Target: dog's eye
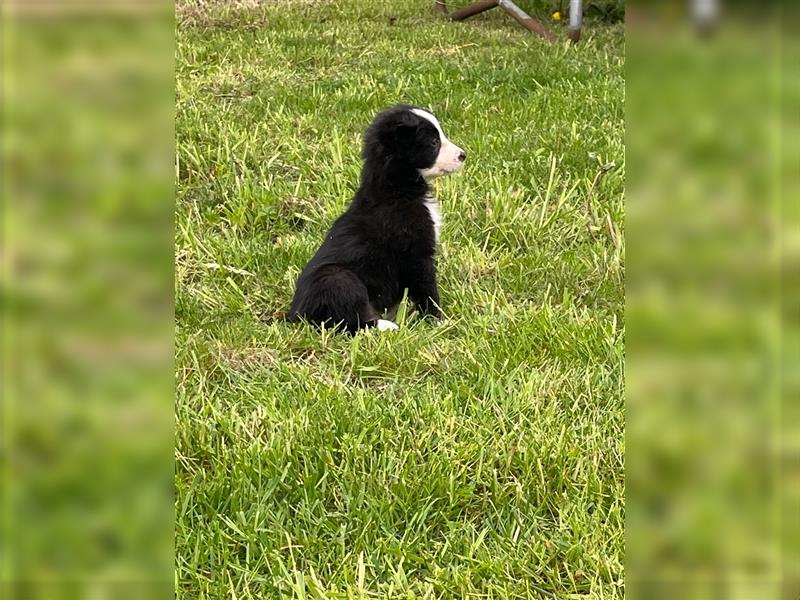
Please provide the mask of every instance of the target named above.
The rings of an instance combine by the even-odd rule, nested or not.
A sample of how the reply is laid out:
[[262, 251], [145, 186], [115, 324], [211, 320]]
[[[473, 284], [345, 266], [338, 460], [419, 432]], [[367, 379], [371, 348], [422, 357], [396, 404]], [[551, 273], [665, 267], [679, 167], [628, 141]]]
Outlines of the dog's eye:
[[438, 146], [440, 142], [437, 138], [433, 138], [431, 141], [431, 146]]

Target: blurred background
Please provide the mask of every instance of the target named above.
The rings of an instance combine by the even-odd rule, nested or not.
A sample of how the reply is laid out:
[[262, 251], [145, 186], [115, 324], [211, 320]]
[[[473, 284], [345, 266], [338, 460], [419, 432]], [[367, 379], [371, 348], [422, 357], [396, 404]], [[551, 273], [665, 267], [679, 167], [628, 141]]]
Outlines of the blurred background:
[[627, 12], [626, 101], [627, 202], [626, 347], [626, 584], [631, 598], [798, 598], [800, 491], [797, 364], [798, 332], [797, 259], [800, 248], [797, 225], [798, 117], [797, 43], [790, 34], [792, 9], [768, 3], [695, 2], [629, 3]]
[[173, 8], [165, 3], [7, 2], [3, 4], [3, 192], [2, 464], [0, 542], [3, 598], [162, 598], [172, 593], [173, 453], [172, 263], [173, 163]]
[[[794, 8], [790, 5], [693, 0], [655, 3], [585, 2], [587, 19], [619, 19], [626, 11], [627, 33], [627, 440], [627, 586], [631, 598], [800, 599], [800, 465], [798, 337], [798, 182], [800, 85]], [[11, 0], [3, 3], [3, 243], [2, 412], [0, 559], [3, 598], [144, 598], [172, 596], [173, 480], [173, 283], [174, 7], [169, 2], [50, 2]], [[552, 28], [567, 18], [569, 1], [517, 3]]]

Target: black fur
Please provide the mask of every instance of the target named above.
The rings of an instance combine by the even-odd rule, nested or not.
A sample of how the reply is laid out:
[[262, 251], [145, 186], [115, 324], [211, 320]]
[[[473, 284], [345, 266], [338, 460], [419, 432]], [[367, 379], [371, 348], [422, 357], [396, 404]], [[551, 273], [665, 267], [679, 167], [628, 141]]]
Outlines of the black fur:
[[417, 310], [425, 316], [439, 317], [439, 297], [434, 256], [436, 245], [434, 226], [424, 200], [431, 189], [418, 170], [434, 165], [438, 152], [439, 133], [430, 121], [411, 112], [412, 106], [398, 105], [379, 114], [368, 128], [364, 140], [362, 156], [364, 161], [359, 188], [346, 211], [336, 220], [319, 249], [301, 273], [288, 316], [290, 321], [304, 320], [317, 325], [338, 326], [351, 333], [375, 324], [384, 311], [398, 305], [406, 289]]

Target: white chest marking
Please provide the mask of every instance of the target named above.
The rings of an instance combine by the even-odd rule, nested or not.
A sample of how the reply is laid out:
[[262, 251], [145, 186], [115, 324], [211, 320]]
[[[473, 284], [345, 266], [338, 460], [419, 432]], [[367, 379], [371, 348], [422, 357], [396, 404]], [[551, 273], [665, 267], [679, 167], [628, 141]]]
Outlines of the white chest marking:
[[442, 222], [442, 217], [439, 204], [435, 197], [429, 195], [425, 197], [424, 203], [429, 213], [434, 229], [436, 241], [438, 244]]

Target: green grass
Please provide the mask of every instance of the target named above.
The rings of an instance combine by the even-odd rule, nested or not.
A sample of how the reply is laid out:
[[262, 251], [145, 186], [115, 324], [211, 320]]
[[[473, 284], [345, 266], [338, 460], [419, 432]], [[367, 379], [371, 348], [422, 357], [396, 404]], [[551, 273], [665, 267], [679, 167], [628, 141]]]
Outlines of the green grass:
[[[589, 23], [581, 45], [549, 44], [529, 35], [499, 10], [459, 25], [438, 19], [426, 1], [344, 0], [185, 8], [180, 12], [177, 53], [176, 357], [177, 379], [177, 586], [181, 598], [622, 598], [624, 269], [623, 30]], [[439, 261], [444, 321], [431, 325], [405, 313], [400, 332], [372, 332], [350, 338], [283, 323], [275, 317], [289, 305], [296, 277], [356, 188], [361, 134], [374, 113], [400, 100], [430, 107], [470, 159], [463, 172], [436, 184], [445, 219]], [[616, 166], [597, 177], [599, 165], [611, 162]]]

